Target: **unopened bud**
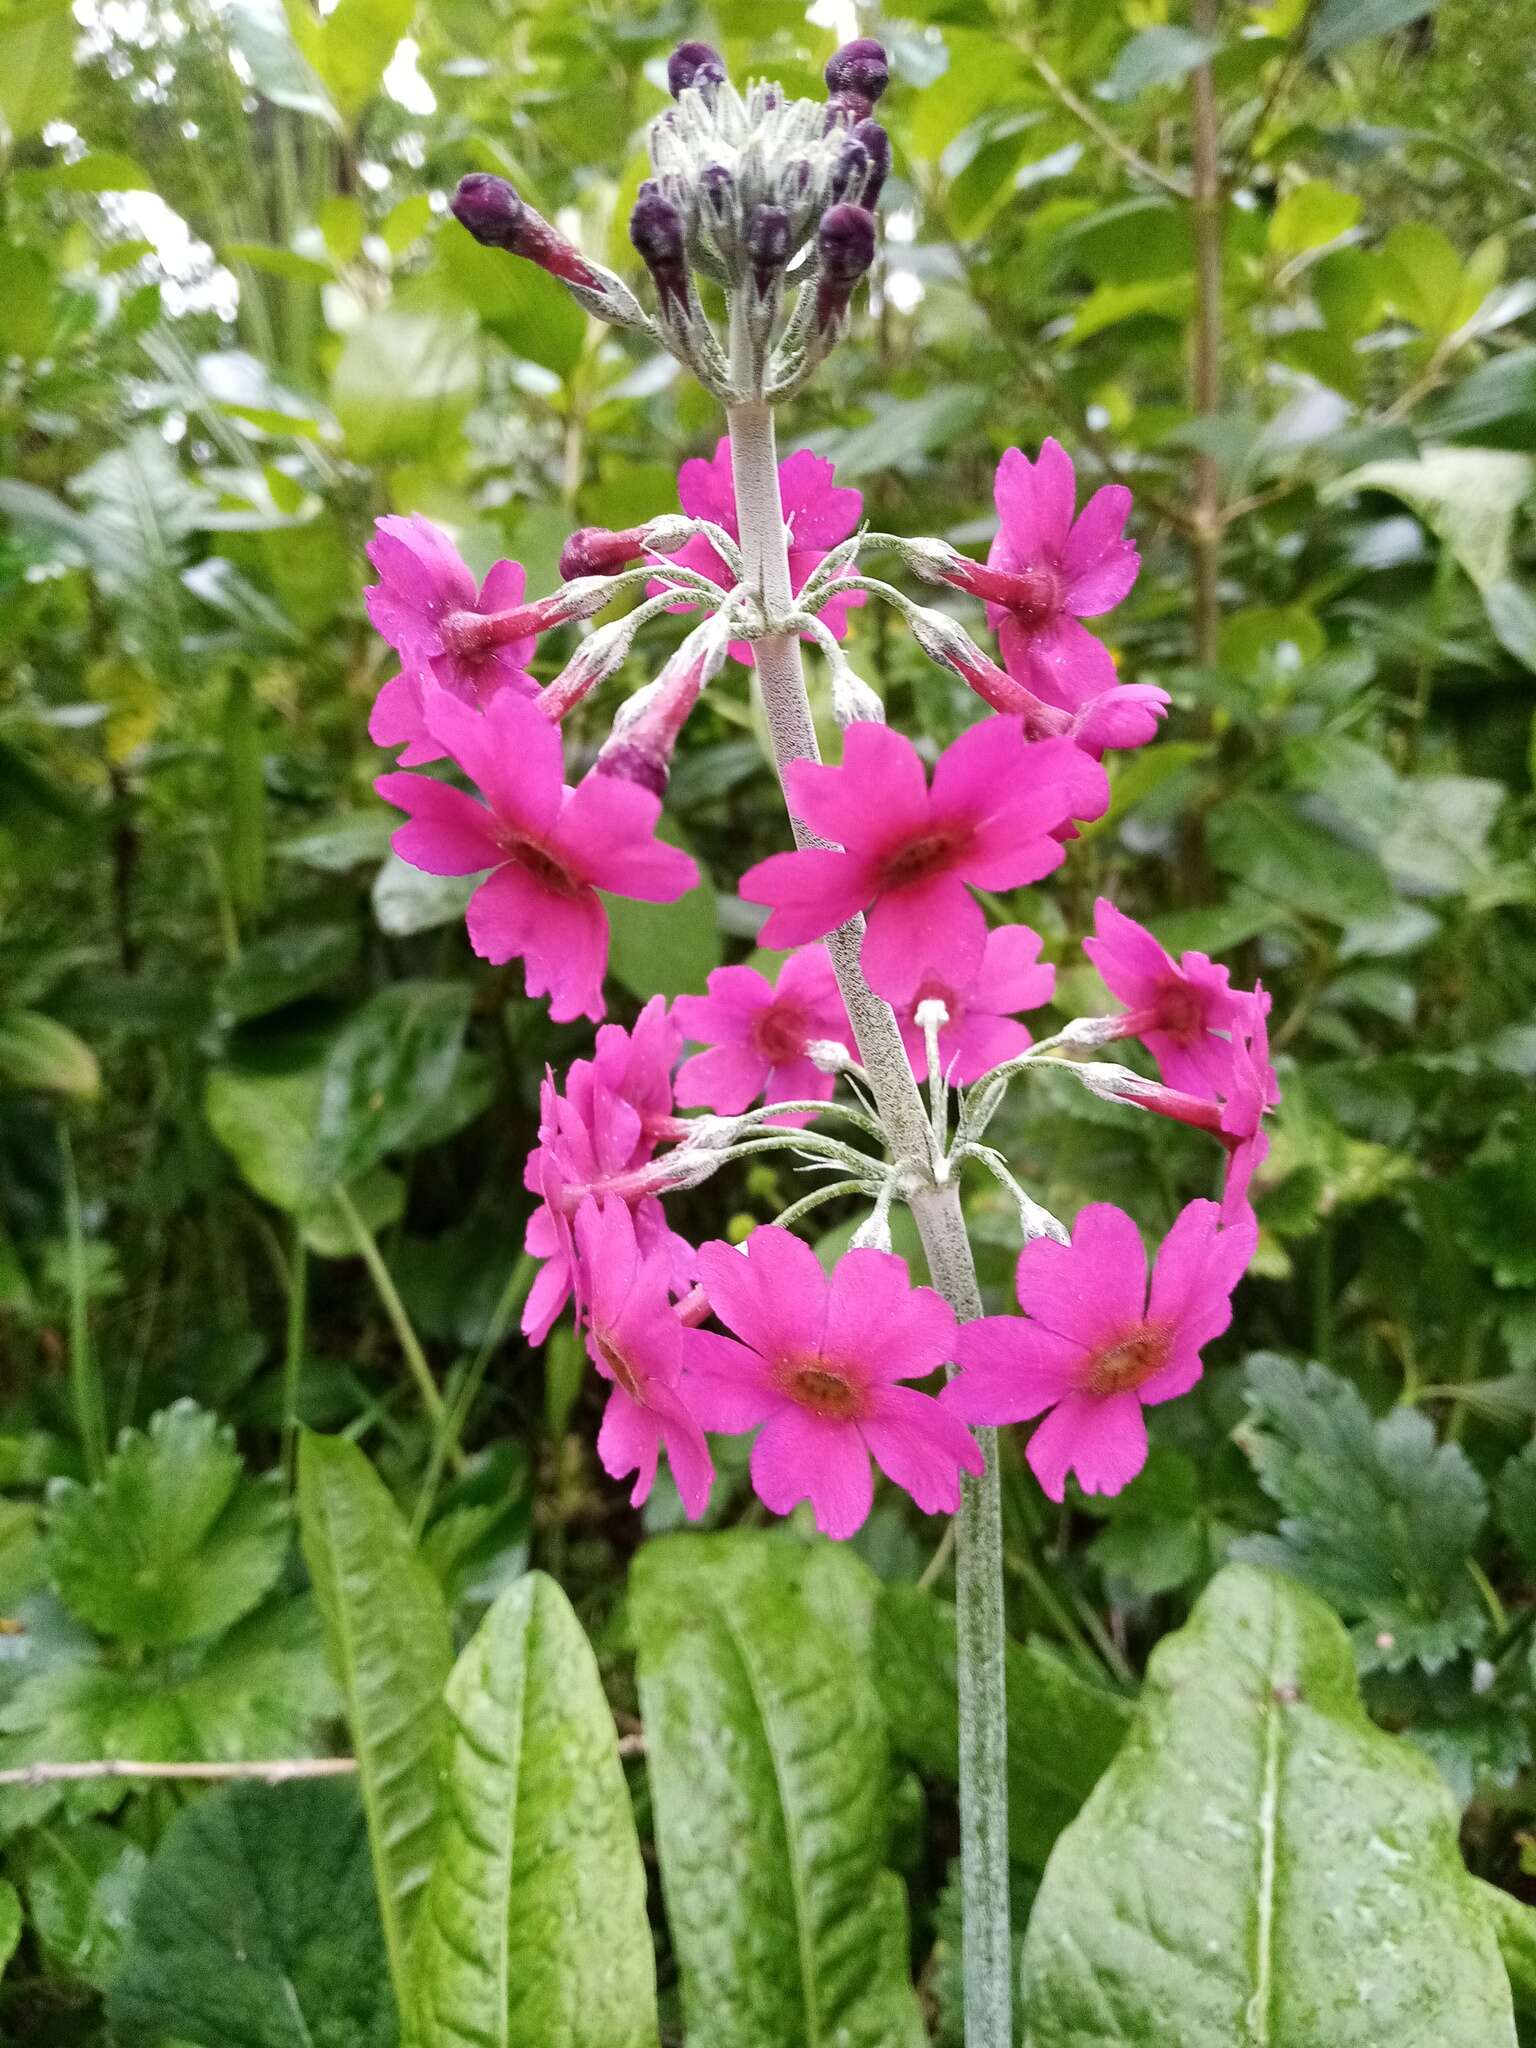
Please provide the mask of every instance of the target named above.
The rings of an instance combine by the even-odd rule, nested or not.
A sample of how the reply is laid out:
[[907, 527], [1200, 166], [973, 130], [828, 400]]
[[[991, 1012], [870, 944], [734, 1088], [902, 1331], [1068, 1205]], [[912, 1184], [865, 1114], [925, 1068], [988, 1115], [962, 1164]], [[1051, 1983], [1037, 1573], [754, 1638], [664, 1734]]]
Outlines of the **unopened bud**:
[[562, 581], [595, 576], [610, 576], [624, 569], [642, 553], [647, 545], [643, 529], [636, 528], [620, 531], [589, 527], [574, 531], [565, 542], [559, 558], [558, 570]]
[[630, 219], [630, 239], [651, 274], [664, 310], [670, 303], [683, 312], [688, 304], [688, 281], [683, 220], [677, 208], [663, 195], [654, 181], [647, 180], [641, 185]]
[[755, 289], [760, 300], [768, 297], [788, 258], [791, 239], [791, 228], [788, 214], [779, 206], [760, 204], [752, 209], [746, 224], [745, 241]]
[[862, 147], [869, 161], [869, 171], [860, 203], [871, 213], [877, 205], [890, 170], [891, 154], [889, 137], [885, 129], [876, 121], [864, 119], [855, 126], [849, 139]]
[[675, 100], [690, 87], [703, 91], [725, 84], [728, 76], [723, 58], [712, 46], [701, 41], [685, 41], [672, 52], [667, 63], [668, 88]]
[[882, 700], [872, 687], [856, 674], [846, 662], [833, 665], [832, 680], [833, 715], [840, 729], [856, 723], [885, 723], [885, 710]]
[[535, 701], [547, 718], [556, 723], [578, 704], [597, 686], [621, 667], [627, 656], [635, 631], [627, 619], [620, 619], [596, 630], [584, 639], [560, 674], [542, 690]]
[[876, 249], [876, 223], [873, 215], [860, 207], [849, 204], [836, 205], [824, 215], [817, 236], [819, 264], [816, 316], [817, 331], [823, 334], [843, 317], [854, 286], [870, 268]]
[[508, 180], [486, 173], [470, 173], [461, 180], [450, 205], [456, 219], [483, 246], [502, 249], [530, 261], [562, 281], [590, 291], [603, 291], [603, 278], [555, 228], [522, 200]]
[[855, 136], [850, 134], [842, 143], [828, 183], [829, 198], [835, 203], [841, 203], [852, 195], [855, 200], [862, 200], [871, 167], [869, 156], [863, 145]]
[[733, 214], [737, 182], [732, 172], [723, 164], [713, 163], [706, 166], [698, 179], [698, 189], [706, 210], [717, 224], [724, 224]]
[[685, 514], [665, 514], [654, 517], [639, 530], [644, 549], [651, 552], [670, 555], [682, 547], [694, 534], [697, 524]]
[[886, 50], [875, 38], [856, 38], [840, 46], [828, 61], [823, 74], [829, 94], [856, 92], [873, 103], [879, 100], [889, 86], [889, 68]]
[[851, 130], [870, 116], [873, 110], [873, 102], [863, 94], [852, 90], [832, 94], [824, 106], [823, 131], [829, 133], [839, 128]]
[[813, 1040], [806, 1043], [805, 1054], [819, 1072], [834, 1075], [858, 1074], [860, 1070], [858, 1061], [841, 1042], [830, 1040]]

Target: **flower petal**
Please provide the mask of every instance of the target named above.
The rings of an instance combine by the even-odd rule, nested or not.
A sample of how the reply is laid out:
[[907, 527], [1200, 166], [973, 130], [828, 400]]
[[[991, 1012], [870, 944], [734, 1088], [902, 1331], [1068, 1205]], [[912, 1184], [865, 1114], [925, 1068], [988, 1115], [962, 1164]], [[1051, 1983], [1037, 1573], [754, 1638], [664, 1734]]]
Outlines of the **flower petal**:
[[866, 1447], [886, 1476], [908, 1493], [920, 1509], [927, 1513], [954, 1513], [960, 1505], [960, 1470], [979, 1474], [983, 1468], [982, 1452], [962, 1420], [932, 1397], [905, 1386], [884, 1386], [879, 1390], [874, 1410], [859, 1426]]
[[770, 1360], [792, 1354], [815, 1355], [826, 1320], [828, 1280], [813, 1250], [789, 1231], [769, 1224], [754, 1230], [741, 1250], [717, 1240], [701, 1247], [699, 1257], [700, 1277], [716, 1316], [757, 1352]]
[[835, 1541], [851, 1537], [867, 1518], [873, 1497], [873, 1480], [869, 1457], [856, 1424], [829, 1421], [788, 1403], [767, 1419], [754, 1445], [750, 1465], [753, 1485], [760, 1499], [775, 1513], [786, 1514], [803, 1498], [811, 1501], [818, 1530]]
[[873, 1248], [849, 1250], [837, 1263], [828, 1286], [825, 1329], [818, 1349], [825, 1360], [846, 1365], [865, 1380], [890, 1381], [921, 1378], [954, 1357], [955, 1317], [949, 1305], [932, 1288], [912, 1288], [905, 1259]]
[[1076, 1389], [1090, 1354], [1081, 1344], [1017, 1317], [980, 1318], [958, 1326], [955, 1354], [961, 1369], [944, 1389], [939, 1399], [963, 1420], [977, 1426], [996, 1426], [1031, 1419]]
[[409, 813], [409, 821], [395, 830], [390, 844], [401, 859], [424, 872], [441, 875], [467, 875], [498, 866], [506, 857], [495, 835], [495, 821], [486, 807], [464, 792], [428, 776], [393, 771], [375, 778], [374, 789], [384, 800]]
[[929, 978], [957, 988], [966, 986], [977, 971], [984, 952], [987, 928], [983, 913], [955, 874], [943, 873], [917, 884], [882, 894], [869, 912], [860, 960], [869, 986], [895, 1006], [913, 1003], [923, 982]]
[[1141, 1404], [1134, 1392], [1123, 1392], [1100, 1398], [1078, 1393], [1066, 1396], [1034, 1433], [1025, 1454], [1047, 1496], [1058, 1503], [1063, 1499], [1065, 1477], [1074, 1471], [1084, 1493], [1115, 1495], [1140, 1472], [1146, 1461], [1148, 1442]]

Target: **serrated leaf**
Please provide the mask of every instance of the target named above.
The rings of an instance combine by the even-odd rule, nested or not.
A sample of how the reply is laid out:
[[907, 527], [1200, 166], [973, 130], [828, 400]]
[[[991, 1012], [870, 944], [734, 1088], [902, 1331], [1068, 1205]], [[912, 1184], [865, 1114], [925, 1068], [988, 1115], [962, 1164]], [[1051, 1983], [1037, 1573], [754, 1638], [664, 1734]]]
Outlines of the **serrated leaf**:
[[157, 2048], [167, 2038], [211, 2048], [393, 2048], [399, 2037], [374, 1898], [364, 1821], [355, 1786], [334, 1779], [230, 1787], [198, 1800], [171, 1824], [152, 1860], [134, 1914], [133, 1939], [123, 1969], [108, 1992], [107, 2011], [114, 2035], [127, 2048]]
[[905, 1892], [887, 1862], [889, 1766], [883, 1716], [854, 1626], [828, 1600], [856, 1614], [860, 1596], [841, 1564], [812, 1586], [828, 1546], [733, 1534], [724, 1538], [680, 1535], [648, 1543], [631, 1568], [631, 1605], [664, 1896], [682, 1987], [686, 2032], [712, 2048], [908, 2048], [925, 2037], [907, 1977]]
[[162, 1647], [216, 1634], [249, 1613], [273, 1586], [283, 1567], [288, 1537], [286, 1505], [276, 1482], [247, 1480], [232, 1430], [187, 1399], [151, 1417], [147, 1433], [125, 1430], [101, 1480], [92, 1486], [57, 1480], [48, 1496], [47, 1556], [50, 1573], [69, 1608], [97, 1632], [129, 1644]]
[[327, 1636], [332, 1667], [343, 1689], [365, 1813], [391, 1975], [402, 2007], [407, 1997], [406, 1943], [431, 1866], [438, 1829], [439, 1776], [447, 1728], [442, 1695], [453, 1659], [449, 1619], [437, 1582], [418, 1552], [401, 1514], [361, 1449], [344, 1438], [306, 1435], [300, 1445], [298, 1498], [302, 1546]]
[[[1036, 1869], [1042, 1867], [1057, 1836], [1078, 1811], [1122, 1741], [1131, 1713], [1129, 1702], [1082, 1679], [1045, 1645], [1032, 1641], [1006, 1644], [1008, 1715], [1008, 1805], [1010, 1856]], [[915, 1587], [897, 1584], [882, 1588], [876, 1609], [873, 1664], [895, 1751], [921, 1771], [950, 1784], [957, 1783], [959, 1718], [956, 1676], [956, 1633], [954, 1608]]]
[[1026, 1935], [1022, 1977], [1029, 2048], [1127, 2048], [1166, 2042], [1189, 2048], [1515, 2048], [1510, 1992], [1489, 1919], [1459, 1856], [1457, 1807], [1433, 1768], [1405, 1744], [1373, 1728], [1360, 1706], [1350, 1645], [1328, 1608], [1293, 1582], [1248, 1566], [1231, 1566], [1211, 1584], [1187, 1625], [1153, 1651], [1137, 1715], [1124, 1747], [1052, 1854]]
[[1357, 1388], [1315, 1362], [1304, 1369], [1276, 1354], [1256, 1354], [1246, 1373], [1251, 1415], [1240, 1436], [1265, 1491], [1283, 1510], [1278, 1534], [1243, 1538], [1232, 1555], [1287, 1571], [1326, 1597], [1354, 1627], [1362, 1667], [1396, 1669], [1416, 1660], [1431, 1672], [1482, 1639], [1487, 1622], [1467, 1566], [1488, 1511], [1484, 1483], [1457, 1444], [1437, 1445], [1433, 1426], [1424, 1414], [1400, 1405], [1381, 1421], [1372, 1416]]
[[412, 1977], [423, 2048], [656, 2048], [655, 1964], [645, 1906], [645, 1878], [612, 1720], [591, 1649], [562, 1590], [542, 1573], [530, 1573], [500, 1596], [457, 1663], [446, 1693], [453, 1730], [440, 1844], [413, 1952]]

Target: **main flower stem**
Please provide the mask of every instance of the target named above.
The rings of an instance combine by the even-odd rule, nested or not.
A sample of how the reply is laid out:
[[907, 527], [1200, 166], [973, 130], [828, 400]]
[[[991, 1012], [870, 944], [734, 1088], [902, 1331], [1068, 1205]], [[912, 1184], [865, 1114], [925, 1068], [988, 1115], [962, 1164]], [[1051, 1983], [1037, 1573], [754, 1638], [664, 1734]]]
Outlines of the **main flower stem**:
[[[1008, 1874], [1003, 1585], [1000, 1489], [995, 1431], [976, 1432], [986, 1465], [980, 1477], [964, 1479], [956, 1539], [963, 1955], [966, 2048], [1010, 2048], [1012, 1979]], [[956, 1185], [937, 1176], [931, 1127], [892, 1009], [869, 988], [860, 965], [863, 919], [856, 916], [826, 940], [865, 1070], [923, 1243], [933, 1282], [963, 1321], [982, 1313], [975, 1270]], [[789, 613], [792, 595], [771, 408], [758, 397], [730, 407], [728, 414], [736, 502], [747, 586], [756, 591], [769, 621]], [[755, 641], [757, 674], [781, 783], [792, 761], [820, 759], [797, 636], [787, 631]], [[790, 809], [790, 822], [798, 847], [825, 845]], [[745, 337], [733, 332], [733, 357], [739, 371], [746, 366]]]

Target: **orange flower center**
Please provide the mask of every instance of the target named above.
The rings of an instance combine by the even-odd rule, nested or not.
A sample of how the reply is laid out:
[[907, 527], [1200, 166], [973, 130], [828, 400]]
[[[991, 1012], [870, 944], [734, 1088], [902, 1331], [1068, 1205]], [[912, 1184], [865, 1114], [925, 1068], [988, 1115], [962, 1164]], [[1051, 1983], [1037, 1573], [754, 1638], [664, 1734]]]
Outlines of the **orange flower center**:
[[1100, 1397], [1137, 1389], [1157, 1373], [1166, 1362], [1171, 1332], [1166, 1325], [1146, 1323], [1140, 1326], [1093, 1356], [1084, 1382], [1086, 1391]]
[[949, 868], [972, 838], [971, 827], [963, 825], [953, 825], [930, 832], [908, 842], [888, 855], [881, 864], [880, 883], [882, 890], [894, 890], [920, 883]]
[[500, 844], [508, 860], [517, 864], [539, 885], [551, 893], [569, 899], [578, 898], [585, 893], [586, 885], [545, 848], [531, 841], [507, 832], [501, 837]]
[[626, 1358], [605, 1336], [594, 1334], [595, 1346], [617, 1385], [634, 1400], [644, 1401], [639, 1379]]
[[863, 1391], [842, 1372], [819, 1358], [813, 1361], [787, 1361], [781, 1364], [777, 1377], [783, 1391], [809, 1411], [826, 1419], [841, 1420], [856, 1419], [864, 1413], [866, 1404]]

